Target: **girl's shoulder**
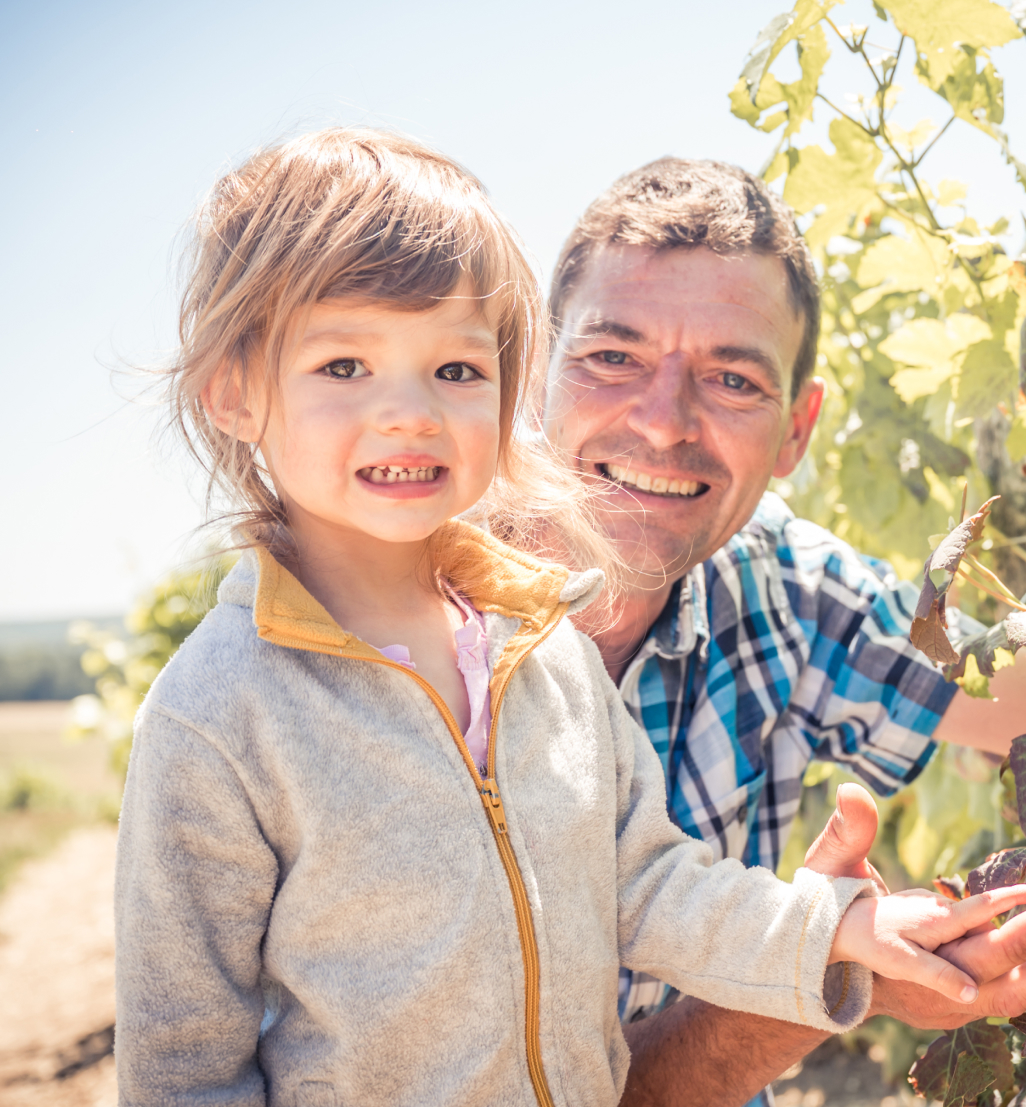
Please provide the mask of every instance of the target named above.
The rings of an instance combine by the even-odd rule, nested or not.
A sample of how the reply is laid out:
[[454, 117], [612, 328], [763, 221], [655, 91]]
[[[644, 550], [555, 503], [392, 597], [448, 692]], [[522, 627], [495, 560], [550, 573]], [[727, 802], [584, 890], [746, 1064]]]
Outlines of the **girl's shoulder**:
[[218, 592], [218, 602], [185, 640], [154, 681], [144, 704], [144, 711], [162, 713], [193, 723], [197, 729], [220, 728], [224, 719], [238, 718], [247, 705], [265, 694], [268, 686], [268, 667], [283, 659], [274, 655], [286, 652], [272, 650], [259, 638], [253, 617], [252, 598], [255, 585], [255, 577], [245, 558], [230, 571]]

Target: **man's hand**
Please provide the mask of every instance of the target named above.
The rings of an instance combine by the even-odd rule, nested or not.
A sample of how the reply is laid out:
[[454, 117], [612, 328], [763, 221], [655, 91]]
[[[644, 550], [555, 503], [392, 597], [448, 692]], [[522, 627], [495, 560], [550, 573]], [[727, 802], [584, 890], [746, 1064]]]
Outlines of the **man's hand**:
[[[1026, 1009], [1026, 968], [1019, 967], [1026, 959], [1026, 916], [1019, 916], [998, 929], [991, 928], [937, 948], [936, 952], [964, 969], [980, 984], [978, 999], [970, 1005], [949, 1000], [929, 989], [905, 982], [875, 977], [873, 1001], [870, 1014], [885, 1014], [922, 1029], [952, 1029], [979, 1018], [1017, 1015]], [[806, 868], [833, 876], [873, 877], [884, 894], [887, 886], [865, 858], [876, 834], [878, 818], [875, 804], [866, 790], [855, 784], [843, 784], [838, 789], [836, 810], [824, 830], [806, 854]]]

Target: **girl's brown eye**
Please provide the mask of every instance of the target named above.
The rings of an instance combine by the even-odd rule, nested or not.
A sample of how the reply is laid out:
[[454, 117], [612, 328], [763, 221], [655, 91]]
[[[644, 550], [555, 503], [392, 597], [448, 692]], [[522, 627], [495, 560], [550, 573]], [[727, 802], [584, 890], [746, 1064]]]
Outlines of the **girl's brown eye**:
[[365, 371], [361, 362], [356, 359], [338, 359], [327, 364], [324, 369], [328, 376], [340, 379], [349, 379], [355, 376], [363, 376]]
[[442, 366], [435, 373], [436, 378], [452, 382], [463, 382], [471, 380], [480, 375], [472, 367], [463, 363], [453, 363]]

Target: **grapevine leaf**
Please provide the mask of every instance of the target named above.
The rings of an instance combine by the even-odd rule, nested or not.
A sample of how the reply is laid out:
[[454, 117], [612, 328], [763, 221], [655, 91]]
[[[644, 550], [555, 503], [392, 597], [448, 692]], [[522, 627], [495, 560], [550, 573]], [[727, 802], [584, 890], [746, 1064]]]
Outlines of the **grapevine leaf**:
[[990, 1025], [984, 1020], [979, 1020], [941, 1036], [931, 1044], [924, 1055], [913, 1065], [908, 1077], [916, 1094], [927, 1098], [948, 1101], [945, 1097], [950, 1088], [963, 1096], [962, 1103], [968, 1095], [968, 1078], [973, 1070], [964, 1067], [960, 1078], [957, 1072], [960, 1056], [978, 1059], [992, 1070], [992, 1078], [982, 1085], [977, 1084], [976, 1096], [992, 1084], [1004, 1096], [1012, 1091], [1013, 1083], [1012, 1063], [1005, 1036], [1000, 1027]]
[[965, 883], [957, 873], [949, 877], [938, 877], [933, 880], [934, 886], [941, 895], [953, 900], [961, 900], [965, 894]]
[[1003, 341], [996, 339], [974, 343], [966, 352], [960, 373], [956, 414], [960, 417], [983, 417], [998, 403], [1012, 395], [1017, 383], [1017, 369]]
[[941, 6], [934, 0], [881, 0], [882, 4], [891, 14], [899, 31], [915, 40], [921, 77], [932, 89], [938, 89], [953, 70], [962, 52], [955, 45], [979, 48], [1003, 45], [1022, 34], [1006, 10], [990, 0], [946, 0]]
[[1013, 739], [1008, 757], [1009, 767], [1012, 772], [1015, 783], [1016, 803], [1019, 824], [1021, 828], [1026, 827], [1026, 733]]
[[991, 855], [979, 866], [970, 871], [968, 875], [967, 886], [970, 895], [975, 895], [998, 888], [1011, 886], [1022, 883], [1026, 864], [1026, 847], [1017, 847], [1003, 850]]
[[1008, 654], [1013, 655], [1020, 646], [1013, 647], [1008, 634], [1009, 619], [1013, 619], [1013, 632], [1018, 634], [1023, 613], [1016, 612], [993, 626], [962, 640], [959, 645], [959, 658], [957, 662], [946, 665], [944, 672], [945, 679], [949, 681], [965, 677], [969, 656], [974, 658], [979, 673], [988, 678], [993, 677], [999, 669], [1008, 664]]
[[991, 506], [1000, 496], [994, 496], [985, 502], [978, 511], [955, 527], [942, 541], [927, 560], [926, 571], [932, 579], [936, 579], [935, 574], [942, 571], [947, 577], [948, 584], [956, 571], [969, 545], [981, 538]]
[[757, 98], [764, 78], [771, 64], [787, 44], [802, 35], [822, 19], [839, 0], [798, 0], [793, 9], [775, 17], [760, 33], [750, 51], [741, 74], [753, 105], [757, 104]]
[[978, 512], [954, 528], [941, 542], [926, 561], [924, 568], [924, 581], [910, 632], [911, 642], [935, 662], [951, 666], [961, 666], [958, 676], [963, 676], [965, 658], [955, 651], [946, 635], [945, 624], [946, 593], [968, 546], [980, 537], [994, 497], [985, 503]]
[[995, 1082], [995, 1072], [993, 1067], [979, 1057], [963, 1052], [958, 1057], [942, 1107], [966, 1107], [976, 1104], [979, 1096]]
[[1026, 1015], [1020, 1015], [1009, 1018], [1009, 1023], [1019, 1031], [1024, 1034], [1026, 1034]]
[[930, 578], [928, 568], [910, 632], [910, 639], [913, 645], [936, 663], [952, 666], [958, 665], [961, 660], [947, 637], [944, 624], [945, 620], [946, 591], [939, 591]]
[[828, 155], [819, 145], [804, 146], [798, 153], [797, 161], [788, 175], [784, 187], [784, 199], [800, 213], [807, 213], [825, 201], [826, 209], [815, 220], [805, 236], [812, 245], [824, 244], [832, 235], [845, 232], [850, 218], [877, 199], [875, 175], [883, 156], [873, 139], [852, 120], [837, 117], [829, 126], [829, 135], [836, 152]]
[[880, 238], [864, 251], [857, 272], [858, 282], [867, 289], [855, 297], [852, 304], [853, 310], [859, 313], [867, 311], [883, 296], [898, 292], [921, 291], [936, 292], [951, 267], [951, 255], [946, 242], [939, 237], [916, 230], [908, 240], [893, 234]]

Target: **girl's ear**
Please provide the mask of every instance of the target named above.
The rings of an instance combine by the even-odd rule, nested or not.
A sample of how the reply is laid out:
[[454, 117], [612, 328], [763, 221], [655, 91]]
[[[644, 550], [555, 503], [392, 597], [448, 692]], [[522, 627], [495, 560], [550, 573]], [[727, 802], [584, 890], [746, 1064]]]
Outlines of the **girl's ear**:
[[201, 402], [211, 420], [217, 428], [231, 437], [244, 442], [257, 443], [263, 435], [263, 419], [245, 401], [249, 400], [244, 394], [238, 369], [226, 366], [217, 371], [201, 392]]

